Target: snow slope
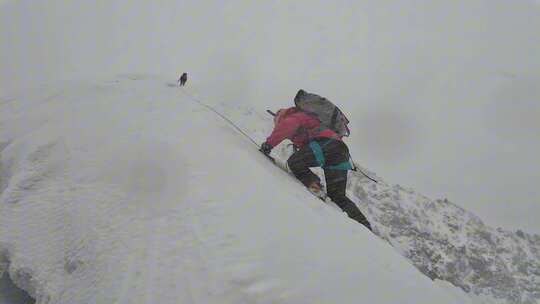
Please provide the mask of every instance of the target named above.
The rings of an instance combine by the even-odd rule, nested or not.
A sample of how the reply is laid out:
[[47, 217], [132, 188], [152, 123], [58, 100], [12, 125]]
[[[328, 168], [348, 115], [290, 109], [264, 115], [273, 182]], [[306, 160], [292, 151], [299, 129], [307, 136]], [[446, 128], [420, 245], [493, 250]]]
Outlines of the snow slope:
[[258, 153], [253, 145], [210, 111], [194, 102], [189, 96], [156, 77], [137, 75], [127, 75], [105, 81], [42, 88], [12, 96], [2, 96], [1, 127], [0, 274], [7, 271], [14, 282], [42, 303], [357, 303], [361, 301], [372, 303], [463, 303], [420, 272], [389, 245], [332, 207], [314, 198], [285, 173], [274, 166]]

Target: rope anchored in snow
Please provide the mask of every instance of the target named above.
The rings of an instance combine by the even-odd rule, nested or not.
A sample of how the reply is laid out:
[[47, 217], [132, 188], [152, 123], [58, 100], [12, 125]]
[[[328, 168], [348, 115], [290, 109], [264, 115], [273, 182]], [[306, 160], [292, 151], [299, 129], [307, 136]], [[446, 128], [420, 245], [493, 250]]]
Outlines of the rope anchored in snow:
[[[214, 113], [220, 117], [234, 128], [253, 143], [259, 149], [259, 144], [251, 137], [244, 131], [239, 127], [230, 119], [215, 109], [194, 96], [185, 89], [183, 89], [184, 94], [188, 96], [191, 100], [206, 108]], [[353, 165], [352, 171], [359, 172], [367, 178], [373, 182], [378, 183], [379, 182], [369, 176], [360, 169], [358, 167], [352, 159], [351, 156], [351, 161]], [[274, 116], [277, 114], [268, 109], [267, 111], [270, 115]], [[275, 159], [268, 155], [266, 155], [271, 161], [275, 162]]]
[[229, 118], [222, 114], [214, 108], [201, 101], [201, 100], [195, 97], [184, 89], [184, 92], [189, 98], [190, 96], [191, 100], [203, 106], [213, 112], [224, 120], [228, 123], [244, 136], [250, 140], [255, 146], [259, 147], [259, 144], [245, 132], [239, 127], [231, 120]]

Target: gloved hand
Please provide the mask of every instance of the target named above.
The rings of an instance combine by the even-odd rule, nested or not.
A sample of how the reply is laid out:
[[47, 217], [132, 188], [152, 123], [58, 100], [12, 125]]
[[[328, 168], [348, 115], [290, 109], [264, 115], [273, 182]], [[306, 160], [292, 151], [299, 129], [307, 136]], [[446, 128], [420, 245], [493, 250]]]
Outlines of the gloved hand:
[[269, 155], [273, 147], [269, 144], [267, 142], [263, 142], [265, 143], [262, 143], [260, 148], [259, 151], [260, 151], [266, 155]]

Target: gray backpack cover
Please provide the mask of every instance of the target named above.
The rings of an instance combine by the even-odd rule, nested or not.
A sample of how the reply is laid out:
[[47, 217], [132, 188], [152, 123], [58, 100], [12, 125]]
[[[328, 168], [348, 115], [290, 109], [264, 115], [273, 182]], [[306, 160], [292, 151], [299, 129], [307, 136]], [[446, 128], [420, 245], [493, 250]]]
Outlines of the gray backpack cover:
[[330, 129], [337, 133], [340, 136], [349, 136], [350, 132], [348, 126], [349, 121], [339, 108], [327, 99], [316, 94], [309, 93], [301, 89], [299, 90], [294, 99], [295, 104], [297, 108], [309, 114], [317, 117], [321, 122], [321, 127]]

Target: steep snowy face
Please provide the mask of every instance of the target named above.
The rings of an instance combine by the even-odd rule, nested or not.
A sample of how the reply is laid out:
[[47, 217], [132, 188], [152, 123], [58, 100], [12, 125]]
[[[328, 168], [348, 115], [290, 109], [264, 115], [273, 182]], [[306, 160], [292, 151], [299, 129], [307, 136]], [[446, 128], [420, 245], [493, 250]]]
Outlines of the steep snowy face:
[[[540, 236], [526, 233], [522, 231], [513, 232], [485, 225], [479, 217], [446, 199], [430, 199], [410, 189], [397, 185], [391, 185], [363, 167], [364, 172], [377, 179], [379, 183], [374, 183], [358, 173], [352, 172], [349, 176], [348, 193], [367, 216], [374, 227], [377, 235], [386, 240], [398, 251], [407, 258], [423, 273], [432, 279], [444, 280], [472, 295], [486, 296], [491, 301], [500, 301], [504, 303], [537, 303], [540, 298]], [[266, 126], [262, 126], [259, 121], [265, 118], [249, 109], [242, 110], [223, 107], [220, 110], [225, 112], [262, 142], [269, 131], [270, 121], [266, 120]], [[290, 147], [283, 143], [275, 155], [285, 161], [292, 152]]]
[[47, 88], [25, 92], [18, 96], [2, 96], [0, 139], [1, 144], [0, 251], [0, 274], [7, 273], [15, 284], [29, 293], [40, 303], [357, 303], [364, 300], [373, 303], [457, 303], [452, 296], [418, 271], [389, 245], [335, 209], [318, 201], [286, 173], [272, 165], [252, 144], [214, 114], [198, 104], [181, 90], [155, 78], [128, 75], [107, 81]]

